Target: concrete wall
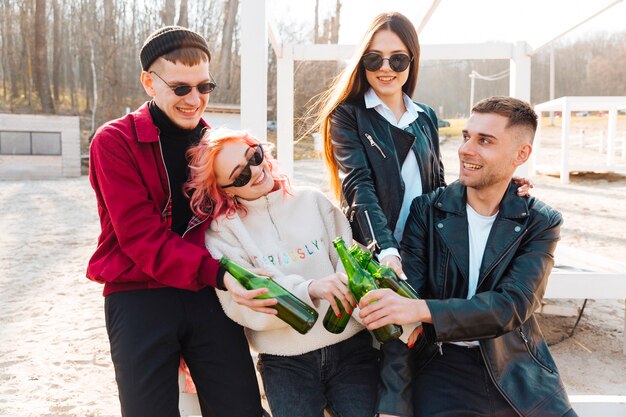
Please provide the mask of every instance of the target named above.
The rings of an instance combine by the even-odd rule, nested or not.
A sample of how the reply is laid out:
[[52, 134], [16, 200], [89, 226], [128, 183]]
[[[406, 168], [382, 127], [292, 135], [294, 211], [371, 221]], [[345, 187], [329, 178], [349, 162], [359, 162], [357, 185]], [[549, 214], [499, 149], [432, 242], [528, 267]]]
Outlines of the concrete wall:
[[0, 154], [0, 179], [45, 179], [65, 177], [75, 177], [80, 176], [80, 162], [81, 164], [79, 118], [74, 116], [29, 115], [11, 114], [0, 114], [0, 132], [32, 132], [59, 133], [61, 137], [61, 150], [60, 155], [14, 155]]

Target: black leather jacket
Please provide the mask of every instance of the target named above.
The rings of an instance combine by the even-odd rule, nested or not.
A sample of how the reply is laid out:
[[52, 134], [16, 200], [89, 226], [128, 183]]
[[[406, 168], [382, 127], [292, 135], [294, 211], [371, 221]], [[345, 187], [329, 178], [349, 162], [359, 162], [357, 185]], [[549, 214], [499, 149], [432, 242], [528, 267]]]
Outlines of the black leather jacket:
[[402, 165], [409, 151], [413, 151], [417, 158], [424, 194], [445, 185], [439, 147], [437, 119], [433, 110], [425, 104], [415, 103], [425, 111], [419, 113], [419, 117], [405, 130], [393, 126], [373, 108], [367, 109], [362, 98], [354, 103], [341, 103], [332, 114], [330, 131], [334, 156], [338, 164], [343, 196], [341, 204], [345, 214], [349, 220], [353, 231], [354, 239], [378, 252], [382, 249], [393, 247], [399, 249], [399, 244], [392, 235], [400, 212], [404, 193], [404, 183], [401, 176]]
[[456, 181], [446, 188], [442, 188], [414, 200], [405, 229], [401, 251], [403, 267], [411, 283], [426, 300], [432, 315], [433, 325], [425, 325], [425, 344], [420, 355], [421, 362], [417, 367], [417, 379], [421, 368], [437, 351], [435, 342], [479, 340], [481, 353], [489, 374], [499, 390], [521, 417], [561, 417], [571, 407], [555, 364], [534, 315], [541, 302], [553, 263], [553, 255], [559, 237], [562, 220], [560, 213], [534, 198], [516, 196], [517, 185], [511, 183], [501, 203], [486, 246], [480, 272], [476, 295], [469, 300], [465, 300], [468, 289], [469, 248], [466, 206], [466, 188]]

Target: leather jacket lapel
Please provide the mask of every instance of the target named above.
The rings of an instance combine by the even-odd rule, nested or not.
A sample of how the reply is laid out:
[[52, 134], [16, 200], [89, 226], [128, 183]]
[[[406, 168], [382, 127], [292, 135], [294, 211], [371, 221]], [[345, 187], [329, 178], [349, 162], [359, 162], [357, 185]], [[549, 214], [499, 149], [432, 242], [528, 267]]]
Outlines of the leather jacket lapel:
[[467, 217], [465, 206], [466, 197], [465, 194], [465, 188], [458, 181], [451, 184], [445, 189], [434, 203], [434, 209], [442, 211], [439, 213], [434, 213], [434, 222], [433, 227], [436, 233], [440, 235], [441, 239], [449, 250], [461, 273], [466, 282], [469, 282], [469, 247]]
[[[478, 288], [491, 272], [508, 253], [518, 245], [526, 231], [526, 222], [529, 209], [527, 199], [516, 195], [517, 186], [512, 181], [500, 205], [500, 212], [493, 226], [485, 248], [479, 276]], [[439, 234], [442, 240], [449, 249], [452, 256], [457, 264], [464, 279], [469, 283], [469, 244], [466, 205], [466, 188], [457, 181], [448, 186], [434, 203], [434, 207], [443, 212], [435, 216], [434, 231]]]
[[457, 265], [464, 279], [469, 283], [469, 250], [468, 231], [467, 218], [465, 213], [452, 215], [441, 220], [436, 221], [434, 225], [436, 232], [440, 235], [441, 239], [449, 250]]
[[493, 225], [485, 249], [481, 265], [478, 283], [478, 289], [489, 274], [506, 255], [518, 245], [525, 232], [525, 228], [517, 222], [498, 216]]
[[485, 249], [479, 275], [478, 289], [491, 272], [510, 251], [514, 251], [519, 244], [523, 235], [526, 233], [528, 213], [528, 205], [527, 198], [517, 196], [516, 191], [517, 187], [512, 181], [506, 192], [500, 205], [500, 211], [492, 227]]

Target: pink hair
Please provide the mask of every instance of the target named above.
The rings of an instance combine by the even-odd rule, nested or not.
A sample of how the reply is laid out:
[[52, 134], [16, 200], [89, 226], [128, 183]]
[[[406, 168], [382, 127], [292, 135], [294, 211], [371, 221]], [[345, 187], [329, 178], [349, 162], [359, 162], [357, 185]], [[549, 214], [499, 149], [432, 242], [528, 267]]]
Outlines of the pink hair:
[[271, 174], [277, 186], [283, 189], [285, 193], [289, 193], [291, 189], [289, 178], [284, 174], [279, 172], [276, 161], [271, 154], [273, 147], [272, 143], [263, 143], [245, 131], [239, 131], [223, 128], [205, 131], [198, 145], [191, 147], [187, 152], [187, 157], [189, 161], [190, 179], [184, 186], [184, 194], [190, 198], [190, 206], [194, 214], [201, 217], [211, 216], [216, 218], [224, 214], [229, 217], [234, 216], [238, 209], [246, 209], [237, 203], [236, 199], [229, 197], [217, 183], [215, 168], [215, 159], [227, 143], [235, 141], [243, 142], [251, 146], [262, 144], [265, 157]]

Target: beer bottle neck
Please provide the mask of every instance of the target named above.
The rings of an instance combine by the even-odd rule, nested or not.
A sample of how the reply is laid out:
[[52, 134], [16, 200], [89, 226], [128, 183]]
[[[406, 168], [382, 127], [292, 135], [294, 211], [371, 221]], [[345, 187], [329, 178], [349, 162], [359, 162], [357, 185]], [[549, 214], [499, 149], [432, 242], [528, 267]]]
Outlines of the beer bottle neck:
[[332, 242], [336, 249], [348, 276], [353, 276], [357, 271], [361, 269], [355, 258], [351, 255], [345, 243], [342, 238], [337, 238]]
[[222, 256], [219, 261], [219, 265], [225, 269], [235, 278], [242, 283], [248, 281], [256, 276], [256, 275], [224, 256]]

